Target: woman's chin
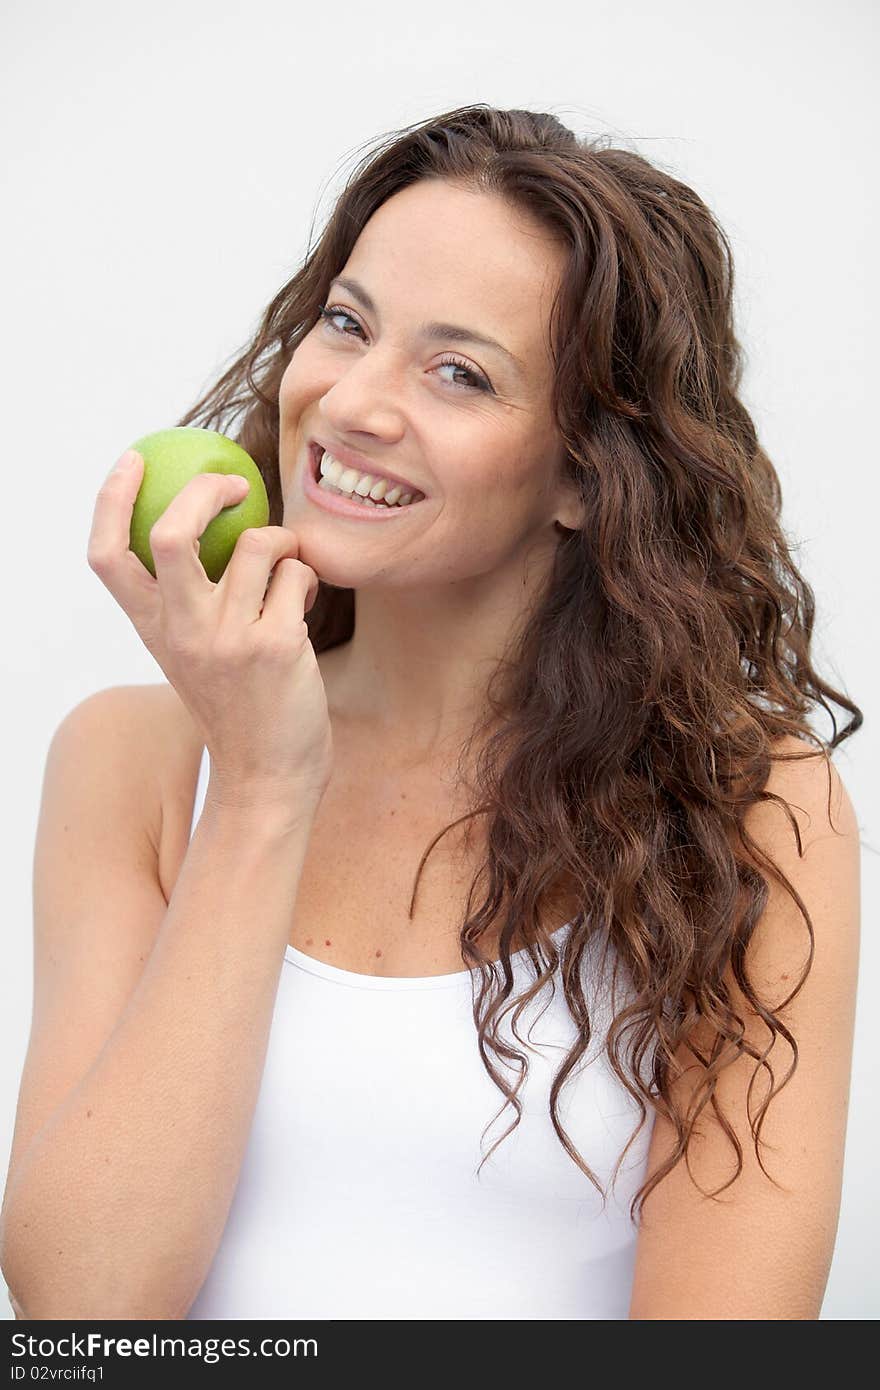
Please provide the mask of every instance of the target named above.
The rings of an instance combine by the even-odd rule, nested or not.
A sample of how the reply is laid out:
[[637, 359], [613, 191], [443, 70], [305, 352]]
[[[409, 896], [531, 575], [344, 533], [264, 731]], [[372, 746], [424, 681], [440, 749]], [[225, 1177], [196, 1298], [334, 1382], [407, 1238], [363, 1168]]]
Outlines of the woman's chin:
[[312, 568], [322, 583], [337, 588], [349, 589], [359, 587], [364, 576], [354, 572], [352, 565], [337, 553], [332, 553], [339, 548], [309, 536], [307, 527], [299, 527], [285, 521], [284, 525], [296, 533], [300, 542], [298, 560]]
[[371, 567], [366, 557], [357, 565], [353, 564], [349, 537], [328, 535], [324, 526], [317, 526], [307, 517], [285, 514], [282, 525], [297, 536], [299, 543], [298, 559], [313, 569], [322, 583], [341, 589], [355, 589], [381, 586], [386, 582], [385, 566], [376, 563]]

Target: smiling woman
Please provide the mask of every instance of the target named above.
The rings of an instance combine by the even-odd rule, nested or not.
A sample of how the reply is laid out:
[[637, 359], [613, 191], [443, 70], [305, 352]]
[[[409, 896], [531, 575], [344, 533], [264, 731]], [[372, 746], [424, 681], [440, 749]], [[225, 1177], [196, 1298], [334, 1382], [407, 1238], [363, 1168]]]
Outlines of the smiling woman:
[[[861, 723], [859, 708], [812, 667], [813, 591], [795, 567], [781, 523], [775, 470], [738, 395], [743, 357], [733, 328], [733, 268], [725, 234], [693, 189], [630, 152], [580, 139], [550, 115], [476, 105], [441, 114], [387, 138], [354, 173], [296, 275], [273, 299], [252, 342], [183, 420], [228, 432], [250, 453], [265, 478], [271, 510], [267, 537], [248, 532], [217, 591], [180, 594], [190, 612], [244, 613], [247, 642], [177, 635], [183, 693], [189, 673], [227, 656], [201, 703], [165, 697], [160, 876], [169, 906], [144, 985], [43, 1147], [20, 1169], [6, 1223], [10, 1269], [54, 1316], [84, 1305], [77, 1295], [77, 1259], [124, 1317], [150, 1301], [192, 1318], [817, 1318], [837, 1226], [858, 957], [858, 823], [829, 753]], [[64, 1226], [62, 1152], [89, 1173], [75, 1261], [47, 1276], [48, 1245], [26, 1232], [27, 1217]], [[310, 780], [250, 769], [275, 737], [283, 750], [308, 731], [332, 771]], [[263, 667], [253, 664], [264, 620], [255, 621], [236, 586], [276, 546]], [[41, 968], [57, 981], [57, 951], [71, 950], [48, 907]], [[160, 1081], [138, 1109], [134, 1039]], [[100, 1226], [122, 1187], [129, 1213], [125, 1239]], [[230, 731], [221, 723], [256, 689], [262, 702]], [[822, 706], [834, 725], [824, 742], [810, 728], [811, 706]], [[230, 741], [248, 773], [239, 790], [228, 775]], [[90, 1163], [99, 1145], [116, 1144], [112, 1171]], [[156, 1229], [163, 1197], [175, 1214], [173, 1230]], [[106, 721], [83, 716], [98, 750]], [[184, 530], [168, 525], [169, 567]], [[95, 1138], [81, 1111], [108, 1116]], [[829, 701], [850, 712], [839, 730]]]

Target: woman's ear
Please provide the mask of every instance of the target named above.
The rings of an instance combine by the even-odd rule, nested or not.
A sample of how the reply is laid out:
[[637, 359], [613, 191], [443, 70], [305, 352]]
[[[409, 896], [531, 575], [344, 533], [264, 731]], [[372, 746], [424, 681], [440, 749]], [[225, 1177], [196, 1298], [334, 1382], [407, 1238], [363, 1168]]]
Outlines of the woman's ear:
[[568, 532], [579, 531], [584, 528], [586, 515], [585, 504], [576, 488], [570, 482], [560, 499], [554, 523], [556, 527]]
[[555, 528], [567, 533], [583, 530], [586, 518], [586, 506], [577, 482], [568, 471], [570, 464], [570, 457], [565, 446], [560, 446], [557, 462], [557, 468], [555, 488], [555, 507], [554, 524]]

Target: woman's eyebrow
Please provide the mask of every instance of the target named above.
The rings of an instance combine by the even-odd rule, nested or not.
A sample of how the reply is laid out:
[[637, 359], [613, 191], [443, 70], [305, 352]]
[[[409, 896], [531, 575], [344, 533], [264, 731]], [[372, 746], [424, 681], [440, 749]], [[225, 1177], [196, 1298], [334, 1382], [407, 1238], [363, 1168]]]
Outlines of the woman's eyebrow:
[[[432, 322], [421, 325], [420, 332], [424, 338], [461, 342], [470, 342], [496, 350], [508, 358], [521, 375], [525, 375], [525, 367], [521, 360], [497, 340], [464, 327], [440, 322]], [[378, 316], [378, 312], [374, 301], [360, 283], [347, 277], [337, 276], [331, 283], [341, 286], [358, 299], [369, 313]]]

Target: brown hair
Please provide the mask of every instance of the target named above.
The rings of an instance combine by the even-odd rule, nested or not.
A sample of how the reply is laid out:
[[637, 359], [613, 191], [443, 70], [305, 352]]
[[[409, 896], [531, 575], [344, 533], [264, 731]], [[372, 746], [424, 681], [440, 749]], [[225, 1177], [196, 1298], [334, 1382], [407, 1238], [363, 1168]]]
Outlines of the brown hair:
[[[586, 504], [584, 528], [561, 537], [550, 582], [492, 683], [486, 727], [498, 725], [479, 753], [477, 815], [487, 816], [487, 858], [470, 889], [461, 956], [481, 982], [473, 1004], [482, 1063], [517, 1115], [490, 1152], [519, 1124], [527, 1058], [497, 1034], [502, 1018], [520, 1013], [560, 966], [566, 1001], [578, 1033], [550, 1088], [550, 1115], [557, 1135], [574, 1162], [606, 1196], [558, 1120], [559, 1091], [589, 1047], [592, 1030], [580, 972], [586, 946], [601, 935], [613, 946], [635, 987], [631, 1002], [613, 1017], [604, 1043], [609, 1062], [642, 1116], [614, 1172], [645, 1122], [647, 1102], [675, 1124], [678, 1148], [632, 1200], [630, 1216], [687, 1151], [701, 1096], [713, 1100], [718, 1072], [750, 1048], [723, 976], [730, 968], [751, 1008], [792, 1048], [793, 1065], [751, 1122], [756, 1154], [765, 1109], [797, 1067], [797, 1044], [780, 1016], [756, 995], [746, 969], [746, 948], [767, 901], [767, 882], [746, 852], [755, 847], [742, 821], [752, 803], [783, 800], [765, 789], [773, 760], [790, 758], [776, 746], [798, 736], [827, 753], [862, 725], [862, 712], [815, 673], [809, 657], [815, 597], [793, 562], [782, 528], [779, 480], [738, 393], [744, 358], [732, 324], [733, 263], [729, 240], [694, 190], [629, 150], [576, 136], [552, 115], [478, 105], [459, 108], [387, 136], [357, 164], [314, 247], [266, 309], [256, 334], [216, 384], [177, 422], [224, 429], [243, 411], [237, 438], [262, 469], [275, 525], [284, 515], [278, 466], [279, 384], [293, 351], [315, 324], [328, 289], [372, 213], [394, 193], [425, 177], [448, 179], [503, 198], [564, 242], [569, 255], [550, 323], [555, 371], [552, 408], [568, 454], [567, 469]], [[316, 654], [350, 639], [354, 623], [353, 591], [323, 584], [306, 621]], [[672, 1099], [670, 1063], [698, 1022], [714, 1035], [689, 1124]], [[579, 908], [560, 952], [541, 920], [561, 881]], [[522, 938], [536, 978], [520, 999], [513, 997], [511, 943]], [[800, 991], [813, 961], [813, 923], [787, 878], [777, 875], [805, 917], [811, 948], [803, 975], [780, 1009]], [[810, 732], [809, 705], [822, 704], [833, 724], [830, 742]], [[497, 968], [478, 945], [501, 922]], [[513, 1088], [494, 1063], [490, 1051], [520, 1070]], [[826, 696], [852, 716], [840, 731]], [[486, 874], [488, 891], [472, 912], [476, 882]], [[651, 1042], [657, 1043], [646, 1079], [641, 1064]]]

